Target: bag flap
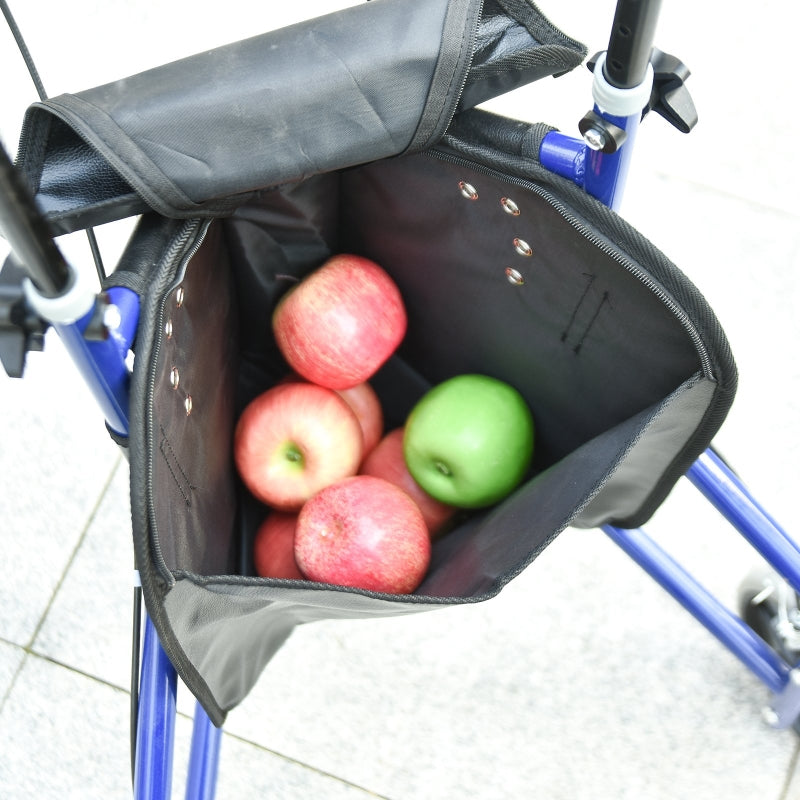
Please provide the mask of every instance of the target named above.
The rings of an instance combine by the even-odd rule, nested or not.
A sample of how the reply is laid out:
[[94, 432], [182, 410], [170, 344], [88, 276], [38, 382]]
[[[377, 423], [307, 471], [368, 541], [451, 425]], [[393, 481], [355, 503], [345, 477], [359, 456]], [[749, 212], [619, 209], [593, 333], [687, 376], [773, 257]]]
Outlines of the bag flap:
[[222, 215], [243, 202], [249, 193], [315, 174], [427, 148], [442, 137], [459, 105], [473, 104], [537, 78], [567, 71], [582, 62], [586, 49], [551, 26], [534, 7], [520, 0], [378, 0], [198, 54], [79, 94], [65, 94], [31, 106], [26, 117], [17, 161], [57, 232], [66, 232], [152, 209], [170, 218]]

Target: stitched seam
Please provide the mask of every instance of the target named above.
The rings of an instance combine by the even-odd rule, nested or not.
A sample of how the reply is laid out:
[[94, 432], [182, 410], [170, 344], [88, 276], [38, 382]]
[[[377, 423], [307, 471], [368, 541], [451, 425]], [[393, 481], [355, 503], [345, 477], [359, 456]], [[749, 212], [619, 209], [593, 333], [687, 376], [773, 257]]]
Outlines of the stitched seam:
[[[163, 213], [171, 210], [174, 204], [162, 194], [161, 189], [152, 187], [152, 180], [145, 180], [137, 168], [114, 147], [110, 144], [106, 136], [92, 124], [89, 129], [98, 142], [102, 143], [104, 150], [101, 154], [151, 207]], [[111, 116], [101, 108], [80, 97], [74, 95], [68, 96], [71, 103], [57, 103], [54, 99], [50, 101], [51, 106], [74, 121], [77, 115], [71, 104], [87, 110], [90, 115], [95, 115], [103, 120], [105, 124], [112, 126], [122, 134], [122, 140], [135, 148], [137, 154], [147, 166], [160, 176], [164, 186], [182, 205], [178, 207], [184, 210], [192, 210], [198, 205], [181, 191], [159, 167], [141, 150]], [[87, 124], [85, 119], [79, 115], [76, 120], [81, 126]], [[77, 135], [86, 142], [85, 137], [70, 123]]]
[[[172, 446], [167, 438], [165, 429], [160, 425], [162, 437], [159, 445], [159, 449], [162, 454], [166, 465], [187, 506], [191, 506], [191, 494], [196, 488], [189, 479], [185, 471], [182, 467]], [[175, 468], [180, 472], [180, 478], [177, 474]]]

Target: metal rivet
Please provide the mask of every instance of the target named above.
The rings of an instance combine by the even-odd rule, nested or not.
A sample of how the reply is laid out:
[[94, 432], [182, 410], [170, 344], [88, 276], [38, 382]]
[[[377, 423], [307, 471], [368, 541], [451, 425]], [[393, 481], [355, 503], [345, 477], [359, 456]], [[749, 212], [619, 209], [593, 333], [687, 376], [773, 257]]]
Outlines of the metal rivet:
[[515, 249], [520, 255], [527, 256], [532, 256], [532, 250], [528, 243], [523, 240], [519, 238], [515, 238], [513, 242]]
[[187, 395], [184, 401], [184, 406], [186, 411], [186, 415], [189, 416], [192, 412], [193, 404], [191, 395]]
[[504, 210], [509, 214], [515, 216], [519, 216], [520, 212], [519, 208], [514, 201], [506, 197], [502, 197], [500, 202]]
[[167, 338], [171, 338], [173, 334], [173, 324], [171, 319], [168, 319], [165, 324], [164, 328], [165, 334]]
[[510, 284], [519, 286], [523, 285], [525, 281], [521, 273], [515, 269], [508, 267], [505, 270], [505, 274]]
[[176, 290], [176, 305], [179, 309], [182, 306], [185, 298], [185, 292], [182, 286]]
[[478, 195], [477, 190], [470, 183], [463, 181], [459, 181], [459, 188], [463, 196], [468, 199], [473, 200], [478, 200]]
[[179, 372], [177, 367], [173, 367], [170, 372], [169, 380], [171, 385], [173, 389], [177, 389], [179, 385], [180, 379]]

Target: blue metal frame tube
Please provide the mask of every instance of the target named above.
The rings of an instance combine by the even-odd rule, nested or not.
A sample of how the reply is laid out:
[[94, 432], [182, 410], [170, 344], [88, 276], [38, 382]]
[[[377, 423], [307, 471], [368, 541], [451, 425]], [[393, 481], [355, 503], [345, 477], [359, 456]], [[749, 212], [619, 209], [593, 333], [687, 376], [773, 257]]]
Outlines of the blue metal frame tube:
[[[572, 180], [601, 202], [615, 210], [620, 208], [643, 112], [650, 98], [654, 75], [649, 60], [652, 43], [643, 42], [612, 67], [622, 70], [626, 78], [639, 82], [622, 86], [610, 82], [607, 72], [607, 52], [599, 54], [594, 66], [592, 91], [594, 106], [592, 114], [585, 117], [584, 140], [572, 140], [556, 132], [547, 133], [540, 146], [539, 158], [543, 165], [555, 173]], [[658, 14], [658, 2], [646, 4], [650, 9], [638, 9], [643, 13], [642, 28], [638, 33], [650, 37]], [[634, 62], [627, 63], [627, 56], [631, 56]], [[626, 40], [625, 49], [632, 43]]]
[[761, 507], [719, 458], [707, 451], [692, 465], [686, 476], [720, 512], [796, 591], [800, 591], [800, 549], [797, 544]]
[[112, 310], [107, 328], [107, 338], [97, 341], [87, 340], [85, 333], [95, 313], [94, 308], [74, 323], [53, 322], [53, 325], [69, 354], [98, 403], [110, 428], [118, 434], [124, 436], [128, 434], [129, 426], [128, 413], [129, 373], [126, 361], [128, 352], [135, 336], [139, 313], [139, 299], [135, 292], [126, 288], [118, 287], [108, 292], [109, 305], [105, 308]]
[[769, 524], [773, 526], [780, 535], [800, 554], [800, 545], [763, 506], [752, 494], [749, 489], [724, 461], [710, 448], [699, 457], [697, 468], [707, 463], [710, 469], [717, 470], [724, 479], [731, 482], [735, 489], [743, 495], [746, 499]]
[[186, 800], [214, 800], [216, 792], [216, 787], [220, 748], [222, 737], [222, 729], [214, 726], [202, 706], [197, 702], [193, 724], [192, 745], [190, 756], [185, 796]]
[[736, 486], [737, 490], [741, 492], [763, 516], [797, 551], [800, 556], [800, 545], [759, 502], [751, 493], [749, 489], [731, 469], [714, 451], [709, 449], [700, 458], [701, 462], [706, 459], [730, 481]]
[[551, 131], [545, 135], [540, 146], [539, 158], [543, 166], [551, 172], [571, 180], [583, 189], [587, 146], [584, 141], [564, 134], [558, 131]]
[[620, 207], [634, 149], [635, 139], [640, 123], [641, 114], [637, 114], [626, 117], [618, 117], [601, 112], [595, 105], [596, 113], [626, 132], [626, 140], [613, 154], [590, 149], [583, 140], [567, 136], [554, 130], [545, 136], [540, 147], [539, 157], [542, 165], [552, 172], [573, 181], [597, 199], [616, 211]]
[[591, 150], [587, 153], [584, 177], [584, 186], [587, 192], [614, 210], [620, 208], [633, 154], [635, 142], [641, 119], [641, 111], [631, 116], [621, 117], [605, 113], [596, 105], [594, 111], [612, 124], [624, 130], [626, 137], [622, 145], [613, 153]]
[[147, 617], [145, 623], [137, 732], [136, 760], [134, 774], [134, 800], [167, 800], [171, 796], [176, 706], [177, 674], [162, 648], [151, 620]]
[[712, 595], [692, 576], [659, 546], [641, 529], [626, 530], [606, 525], [603, 531], [736, 656], [774, 693], [780, 693], [787, 684], [790, 668], [750, 627]]

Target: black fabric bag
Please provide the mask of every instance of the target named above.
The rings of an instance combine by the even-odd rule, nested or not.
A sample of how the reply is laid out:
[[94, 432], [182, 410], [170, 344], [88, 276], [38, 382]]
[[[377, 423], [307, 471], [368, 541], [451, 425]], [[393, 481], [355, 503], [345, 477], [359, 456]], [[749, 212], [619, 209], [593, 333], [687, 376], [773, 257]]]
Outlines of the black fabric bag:
[[[580, 63], [586, 52], [522, 0], [487, 2], [381, 0], [158, 69], [118, 83], [33, 106], [26, 122], [19, 162], [54, 226], [63, 231], [144, 211], [135, 233], [110, 282], [137, 288], [143, 299], [132, 382], [130, 456], [134, 545], [149, 614], [178, 673], [217, 724], [243, 699], [295, 625], [317, 620], [405, 614], [489, 599], [531, 563], [565, 526], [638, 525], [649, 517], [720, 426], [734, 397], [736, 372], [723, 334], [702, 296], [665, 256], [609, 209], [540, 166], [536, 154], [547, 127], [505, 119], [470, 107], [524, 81], [566, 71]], [[495, 508], [464, 515], [455, 529], [435, 542], [429, 573], [414, 595], [394, 596], [309, 582], [254, 578], [250, 556], [253, 533], [267, 512], [241, 487], [232, 464], [231, 433], [243, 405], [288, 372], [269, 331], [271, 311], [285, 290], [336, 252], [362, 253], [386, 267], [402, 291], [409, 315], [409, 331], [399, 350], [372, 381], [383, 402], [387, 429], [398, 426], [425, 389], [452, 375], [477, 371], [505, 380], [521, 391], [535, 415], [537, 438], [533, 476]], [[297, 53], [315, 53], [306, 64]]]

